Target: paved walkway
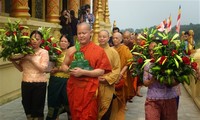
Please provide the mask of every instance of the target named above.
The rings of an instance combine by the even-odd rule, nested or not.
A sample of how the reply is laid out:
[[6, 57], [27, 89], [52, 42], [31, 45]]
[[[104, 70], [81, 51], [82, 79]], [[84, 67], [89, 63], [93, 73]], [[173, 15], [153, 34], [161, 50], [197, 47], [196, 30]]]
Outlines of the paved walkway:
[[[191, 99], [189, 94], [185, 91], [185, 90], [181, 85], [181, 90], [182, 94], [180, 98], [180, 102], [179, 106], [178, 115], [179, 120], [200, 120], [200, 111], [196, 106], [192, 99]], [[19, 98], [15, 100], [6, 104], [0, 106], [0, 120], [26, 120], [26, 118], [24, 113], [23, 108], [21, 104], [21, 98]], [[141, 93], [145, 96], [143, 97], [134, 97], [133, 99], [133, 103], [128, 103], [128, 106], [127, 104], [128, 109], [126, 112], [126, 120], [145, 120], [144, 115], [144, 105], [147, 88], [143, 87], [142, 88]], [[60, 117], [60, 120], [67, 120], [67, 116], [66, 114], [62, 114]], [[47, 107], [45, 107], [45, 114], [46, 116], [47, 108]]]

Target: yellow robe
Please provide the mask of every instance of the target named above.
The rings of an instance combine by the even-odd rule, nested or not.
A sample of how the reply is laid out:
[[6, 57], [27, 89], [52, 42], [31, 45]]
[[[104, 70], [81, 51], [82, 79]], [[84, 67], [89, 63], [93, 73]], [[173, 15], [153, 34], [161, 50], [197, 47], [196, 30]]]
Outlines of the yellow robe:
[[[126, 71], [123, 75], [123, 79], [125, 80], [125, 84], [124, 87], [120, 90], [118, 90], [116, 91], [117, 99], [115, 99], [113, 100], [112, 111], [110, 120], [125, 120], [125, 112], [126, 100], [128, 97], [128, 86], [131, 86], [127, 84], [130, 83], [126, 80], [128, 80], [127, 77], [127, 69]], [[130, 64], [131, 63], [127, 61], [129, 60], [133, 57], [128, 47], [122, 44], [120, 46], [116, 47], [114, 47], [117, 51], [120, 57], [121, 66], [121, 70], [122, 70], [124, 66], [129, 66]]]
[[99, 92], [99, 105], [98, 120], [101, 120], [102, 116], [106, 113], [111, 103], [113, 96], [113, 95], [115, 92], [114, 83], [116, 82], [119, 75], [121, 69], [120, 64], [120, 59], [119, 55], [115, 49], [110, 47], [108, 44], [107, 45], [103, 47], [110, 62], [112, 67], [112, 71], [106, 74], [105, 73], [103, 77], [106, 79], [107, 83], [101, 83], [100, 81]]

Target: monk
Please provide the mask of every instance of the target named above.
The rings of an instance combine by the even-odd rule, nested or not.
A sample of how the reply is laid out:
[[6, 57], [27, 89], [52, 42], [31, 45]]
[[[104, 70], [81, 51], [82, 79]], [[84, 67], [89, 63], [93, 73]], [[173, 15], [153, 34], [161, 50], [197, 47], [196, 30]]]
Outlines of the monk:
[[[118, 32], [113, 34], [113, 40], [115, 51], [116, 49], [120, 57], [121, 65], [120, 76], [119, 74], [118, 82], [119, 84], [123, 83], [122, 81], [124, 81], [124, 85], [125, 86], [121, 86], [120, 84], [120, 87], [116, 89], [116, 91], [117, 99], [114, 99], [113, 102], [113, 110], [117, 110], [117, 114], [114, 113], [116, 112], [111, 113], [111, 119], [114, 120], [125, 120], [125, 110], [126, 104], [128, 97], [128, 83], [130, 82], [126, 81], [130, 79], [127, 79], [127, 73], [129, 65], [132, 63], [128, 62], [128, 60], [132, 59], [132, 57], [133, 57], [128, 47], [121, 43], [122, 41], [122, 34]], [[117, 85], [118, 87], [118, 84], [116, 84]]]
[[[133, 101], [131, 100], [136, 94], [136, 89], [134, 87], [133, 82], [134, 78], [130, 75], [132, 74], [130, 70], [127, 71], [128, 73], [127, 79], [129, 80], [127, 80], [128, 84], [128, 101], [131, 102]], [[127, 29], [123, 34], [123, 44], [127, 46], [131, 52], [132, 48], [133, 49], [134, 44], [131, 40], [131, 34]]]
[[[89, 24], [85, 22], [84, 22], [77, 25], [77, 34], [78, 40], [80, 43], [80, 50], [84, 55], [85, 60], [89, 60], [88, 61], [93, 70], [87, 70], [76, 67], [72, 69], [68, 70], [70, 75], [67, 86], [67, 92], [69, 100], [70, 112], [71, 112], [72, 120], [96, 120], [98, 116], [98, 101], [97, 101], [99, 81], [98, 80], [98, 76], [104, 75], [103, 74], [111, 71], [111, 66], [107, 56], [105, 52], [102, 48], [97, 45], [94, 44], [91, 40], [92, 31]], [[73, 59], [76, 49], [75, 47], [71, 47], [68, 52], [63, 63], [62, 68], [64, 70], [66, 70], [70, 67], [68, 67]]]
[[112, 71], [99, 77], [100, 84], [99, 89], [99, 107], [98, 116], [98, 120], [108, 120], [110, 119], [112, 104], [113, 99], [115, 95], [115, 89], [114, 85], [117, 80], [118, 77], [121, 69], [120, 64], [120, 59], [119, 55], [115, 49], [109, 46], [109, 42], [108, 44], [109, 38], [109, 32], [105, 30], [103, 30], [99, 32], [98, 37], [99, 46], [103, 48], [105, 51], [107, 55], [112, 67]]

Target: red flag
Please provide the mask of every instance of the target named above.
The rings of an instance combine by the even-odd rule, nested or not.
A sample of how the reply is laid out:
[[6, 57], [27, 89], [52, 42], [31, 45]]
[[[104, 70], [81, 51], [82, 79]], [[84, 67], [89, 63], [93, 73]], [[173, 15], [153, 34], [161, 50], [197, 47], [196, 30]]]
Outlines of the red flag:
[[167, 31], [167, 32], [171, 31], [171, 28], [172, 24], [171, 26], [172, 21], [171, 14], [167, 20], [167, 29], [166, 27]]
[[179, 6], [178, 15], [177, 19], [176, 32], [179, 33], [180, 31], [180, 24], [181, 12], [181, 6]]

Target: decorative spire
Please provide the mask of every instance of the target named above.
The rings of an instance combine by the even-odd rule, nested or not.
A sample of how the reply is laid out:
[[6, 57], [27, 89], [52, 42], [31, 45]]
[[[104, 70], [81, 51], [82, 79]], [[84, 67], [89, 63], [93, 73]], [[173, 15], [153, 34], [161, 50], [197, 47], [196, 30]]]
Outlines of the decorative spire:
[[104, 17], [105, 25], [105, 29], [109, 31], [110, 34], [111, 32], [111, 27], [110, 20], [109, 15], [110, 17], [109, 13], [108, 0], [106, 0], [105, 13]]
[[111, 16], [109, 14], [108, 1], [106, 1], [105, 14], [104, 20], [107, 25], [109, 23], [110, 25], [110, 20], [109, 16]]
[[100, 29], [99, 20], [98, 12], [96, 12], [95, 17], [95, 21], [93, 25], [93, 34], [92, 41], [97, 44], [98, 44], [98, 34]]
[[102, 4], [101, 0], [99, 0], [98, 3], [97, 9], [99, 17], [99, 20], [100, 22], [103, 21], [103, 16], [104, 12], [103, 14]]

